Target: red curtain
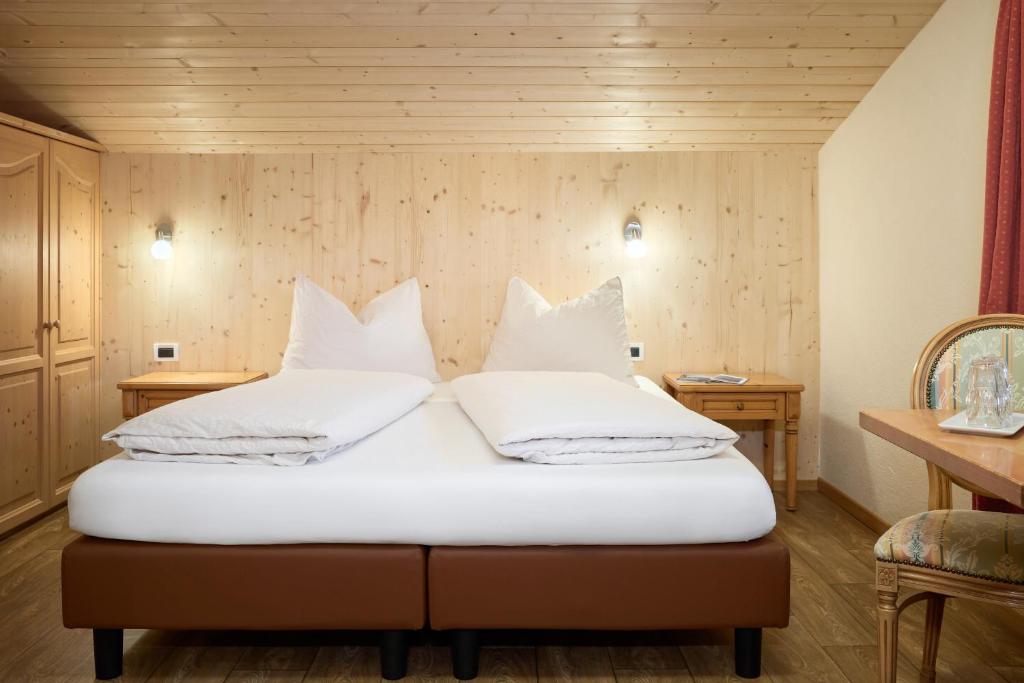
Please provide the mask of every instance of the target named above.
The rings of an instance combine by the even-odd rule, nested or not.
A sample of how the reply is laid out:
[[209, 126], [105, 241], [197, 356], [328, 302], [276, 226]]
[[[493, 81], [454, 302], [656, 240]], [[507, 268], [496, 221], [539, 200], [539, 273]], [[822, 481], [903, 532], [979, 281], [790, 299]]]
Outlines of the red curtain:
[[1022, 269], [1024, 263], [1021, 216], [1021, 88], [1022, 0], [1002, 0], [996, 29], [989, 120], [984, 240], [979, 313], [1024, 313], [1024, 279]]
[[[1024, 313], [1024, 227], [1022, 223], [1021, 140], [1022, 72], [1021, 58], [1022, 38], [1022, 0], [1001, 0], [996, 30], [990, 102], [987, 163], [985, 216], [979, 313]], [[975, 509], [1022, 511], [1004, 501], [974, 496]]]

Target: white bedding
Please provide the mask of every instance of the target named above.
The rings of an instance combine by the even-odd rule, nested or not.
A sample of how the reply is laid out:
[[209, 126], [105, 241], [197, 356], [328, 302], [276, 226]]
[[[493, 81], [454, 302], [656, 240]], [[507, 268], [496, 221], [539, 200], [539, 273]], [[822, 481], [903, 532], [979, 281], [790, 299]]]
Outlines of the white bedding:
[[124, 448], [132, 459], [155, 461], [207, 463], [299, 465], [336, 454], [409, 412], [433, 392], [433, 385], [424, 378], [402, 373], [292, 369], [266, 379], [168, 404], [127, 421], [102, 438]]
[[[431, 545], [680, 544], [743, 541], [763, 536], [775, 526], [773, 498], [761, 473], [734, 448], [698, 461], [579, 467], [550, 467], [502, 457], [493, 450], [456, 403], [447, 385], [437, 385], [433, 396], [399, 420], [324, 462], [289, 468], [132, 461], [121, 454], [83, 473], [72, 489], [69, 502], [71, 528], [84, 534], [119, 539], [164, 542], [221, 544], [346, 543], [411, 543]], [[657, 386], [641, 377], [643, 389], [664, 395]]]
[[657, 396], [599, 373], [581, 372], [484, 372], [457, 377], [451, 384], [461, 406], [495, 449], [503, 455], [537, 463], [558, 464], [605, 464], [671, 461], [707, 458], [723, 451], [739, 439], [730, 429], [671, 400], [660, 400]]

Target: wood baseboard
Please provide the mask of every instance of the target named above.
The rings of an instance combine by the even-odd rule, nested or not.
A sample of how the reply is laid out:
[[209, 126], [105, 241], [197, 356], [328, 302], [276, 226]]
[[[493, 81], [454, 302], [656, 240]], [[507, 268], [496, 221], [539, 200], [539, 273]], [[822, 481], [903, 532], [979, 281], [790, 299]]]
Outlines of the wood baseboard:
[[60, 511], [67, 507], [67, 501], [65, 500], [56, 504], [51, 508], [44, 508], [36, 515], [21, 522], [10, 528], [0, 532], [0, 541], [4, 541], [31, 526], [51, 515]]
[[[797, 491], [814, 491], [818, 490], [818, 480], [810, 479], [798, 479], [797, 484]], [[778, 492], [784, 492], [786, 489], [786, 483], [784, 479], [774, 480], [772, 488], [773, 491]]]
[[883, 534], [891, 525], [860, 504], [836, 487], [820, 477], [817, 481], [817, 490], [841, 508], [877, 534]]

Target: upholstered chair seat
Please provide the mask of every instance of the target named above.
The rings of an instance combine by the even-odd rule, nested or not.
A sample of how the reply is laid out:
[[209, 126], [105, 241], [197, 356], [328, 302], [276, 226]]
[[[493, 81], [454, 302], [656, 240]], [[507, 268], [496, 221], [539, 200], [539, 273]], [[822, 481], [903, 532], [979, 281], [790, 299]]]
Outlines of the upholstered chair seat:
[[894, 525], [879, 538], [874, 550], [876, 558], [881, 561], [918, 566], [999, 582], [1024, 585], [1024, 515], [964, 510], [935, 510], [905, 518]]

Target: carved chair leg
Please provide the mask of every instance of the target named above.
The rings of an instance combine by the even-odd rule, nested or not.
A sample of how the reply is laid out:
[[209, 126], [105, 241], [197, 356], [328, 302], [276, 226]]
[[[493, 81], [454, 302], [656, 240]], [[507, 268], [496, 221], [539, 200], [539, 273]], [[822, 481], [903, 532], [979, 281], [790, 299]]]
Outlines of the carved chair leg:
[[894, 590], [878, 589], [878, 635], [879, 665], [880, 679], [881, 683], [896, 683], [896, 673], [899, 611], [896, 605], [898, 593]]
[[936, 676], [936, 663], [945, 602], [946, 597], [938, 594], [931, 594], [927, 599], [924, 638], [924, 649], [920, 675], [920, 683], [934, 683]]

